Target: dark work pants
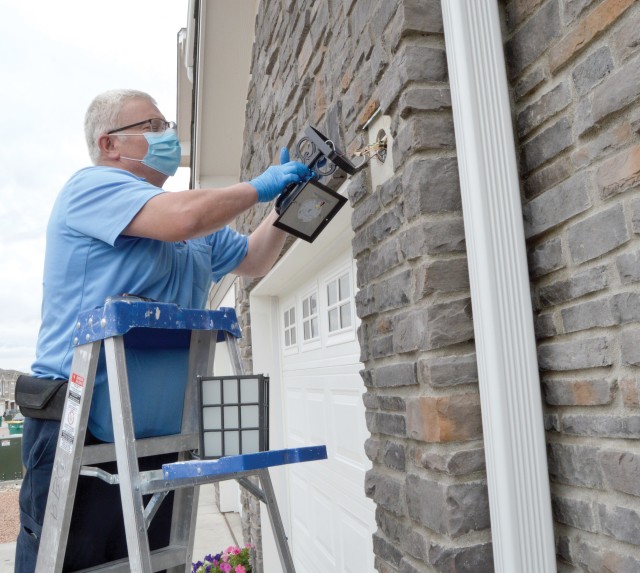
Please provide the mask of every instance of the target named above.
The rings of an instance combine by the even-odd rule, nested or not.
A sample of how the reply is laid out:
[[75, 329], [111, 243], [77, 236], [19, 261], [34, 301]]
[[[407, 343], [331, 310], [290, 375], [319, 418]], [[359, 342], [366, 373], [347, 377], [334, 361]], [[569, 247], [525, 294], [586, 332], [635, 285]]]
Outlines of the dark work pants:
[[[63, 570], [72, 571], [106, 563], [127, 556], [126, 540], [119, 489], [119, 485], [110, 485], [97, 478], [79, 476]], [[20, 492], [20, 527], [16, 548], [15, 573], [34, 573], [45, 510], [60, 424], [56, 421], [26, 418], [23, 426], [22, 451], [23, 461], [26, 471]], [[169, 541], [173, 496], [172, 492], [162, 503], [148, 530], [151, 550], [165, 547]], [[140, 470], [159, 469], [163, 463], [170, 463], [177, 460], [177, 453], [139, 459]], [[109, 473], [117, 473], [115, 462], [97, 465]], [[97, 443], [96, 439], [88, 435], [86, 443]]]

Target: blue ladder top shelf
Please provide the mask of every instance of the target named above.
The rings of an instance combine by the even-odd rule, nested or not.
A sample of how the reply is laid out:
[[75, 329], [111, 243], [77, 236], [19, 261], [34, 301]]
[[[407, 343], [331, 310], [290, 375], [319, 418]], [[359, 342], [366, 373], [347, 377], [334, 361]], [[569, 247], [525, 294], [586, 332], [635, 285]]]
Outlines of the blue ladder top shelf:
[[[187, 309], [174, 304], [147, 301], [136, 297], [124, 296], [122, 297], [109, 297], [103, 306], [79, 314], [73, 333], [73, 345], [77, 346], [116, 336], [130, 335], [130, 339], [139, 342], [146, 338], [149, 346], [154, 345], [160, 348], [170, 345], [188, 346], [190, 330], [218, 331], [218, 341], [223, 341], [225, 331], [238, 339], [241, 335], [235, 310], [231, 308], [222, 308], [218, 310]], [[144, 333], [144, 329], [153, 329], [153, 332]]]
[[163, 465], [163, 475], [165, 480], [200, 478], [204, 476], [217, 476], [262, 469], [269, 467], [318, 460], [327, 459], [326, 445], [320, 446], [311, 446], [222, 457], [214, 460], [193, 460], [168, 464]]

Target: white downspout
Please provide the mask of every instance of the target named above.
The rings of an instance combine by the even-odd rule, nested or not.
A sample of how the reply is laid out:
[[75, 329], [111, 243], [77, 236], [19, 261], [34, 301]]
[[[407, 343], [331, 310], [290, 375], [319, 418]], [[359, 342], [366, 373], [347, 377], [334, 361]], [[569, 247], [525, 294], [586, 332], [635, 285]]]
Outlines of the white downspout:
[[556, 573], [556, 562], [541, 398], [514, 140], [497, 0], [442, 0], [447, 59], [449, 71], [469, 268], [483, 424], [495, 569], [496, 573]]

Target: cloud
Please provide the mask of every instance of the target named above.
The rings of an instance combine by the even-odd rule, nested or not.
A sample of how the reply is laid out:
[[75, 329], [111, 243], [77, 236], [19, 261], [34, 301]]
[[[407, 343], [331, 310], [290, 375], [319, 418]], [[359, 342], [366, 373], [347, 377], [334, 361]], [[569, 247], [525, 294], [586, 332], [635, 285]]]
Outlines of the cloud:
[[[3, 111], [3, 127], [0, 142], [0, 299], [0, 368], [28, 370], [33, 360], [39, 324], [46, 226], [50, 210], [60, 188], [75, 171], [89, 164], [83, 133], [84, 112], [95, 95], [108, 89], [127, 87], [143, 90], [152, 94], [167, 117], [172, 119], [175, 114], [177, 33], [186, 24], [188, 0], [112, 0], [105, 2], [74, 0], [14, 2], [0, 0], [2, 15], [0, 22], [0, 75], [3, 79], [3, 88], [0, 92], [0, 107]], [[187, 188], [188, 177], [181, 171], [167, 189]]]

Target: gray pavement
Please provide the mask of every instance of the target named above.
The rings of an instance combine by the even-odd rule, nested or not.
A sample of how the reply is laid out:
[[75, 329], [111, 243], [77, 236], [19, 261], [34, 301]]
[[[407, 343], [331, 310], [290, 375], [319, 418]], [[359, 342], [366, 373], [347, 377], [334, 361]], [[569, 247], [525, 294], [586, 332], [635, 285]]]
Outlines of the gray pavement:
[[[228, 513], [221, 513], [215, 503], [214, 484], [207, 484], [200, 487], [200, 493], [193, 555], [195, 561], [200, 560], [207, 554], [214, 554], [232, 545], [243, 545], [243, 540], [239, 514], [234, 512]], [[0, 544], [0, 573], [13, 573], [15, 547], [15, 543]]]

